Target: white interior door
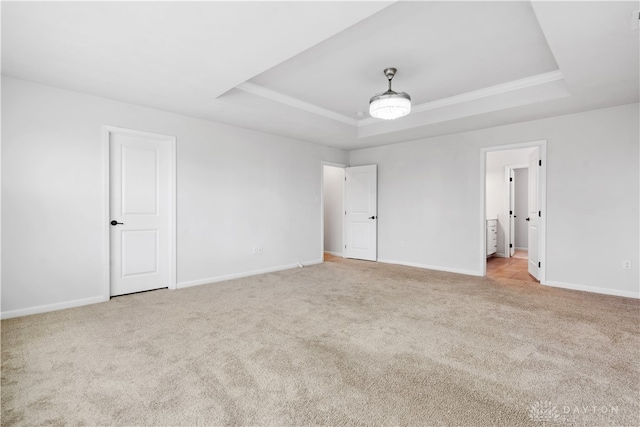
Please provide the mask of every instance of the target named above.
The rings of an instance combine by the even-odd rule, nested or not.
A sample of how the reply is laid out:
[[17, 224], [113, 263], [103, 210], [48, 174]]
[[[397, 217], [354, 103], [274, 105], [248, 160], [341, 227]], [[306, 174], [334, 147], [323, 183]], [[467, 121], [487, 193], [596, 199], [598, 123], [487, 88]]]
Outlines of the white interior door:
[[528, 270], [530, 274], [539, 280], [539, 196], [538, 192], [539, 186], [539, 154], [537, 149], [529, 156], [528, 179]]
[[110, 170], [110, 294], [113, 296], [161, 288], [171, 287], [172, 265], [171, 211], [173, 202], [171, 176], [171, 165], [173, 142], [171, 137], [151, 137], [138, 133], [123, 132], [109, 131]]
[[508, 252], [510, 258], [515, 254], [515, 190], [515, 174], [514, 169], [509, 169], [509, 233]]
[[345, 169], [345, 257], [375, 261], [377, 260], [377, 165], [367, 165], [365, 166], [349, 167]]

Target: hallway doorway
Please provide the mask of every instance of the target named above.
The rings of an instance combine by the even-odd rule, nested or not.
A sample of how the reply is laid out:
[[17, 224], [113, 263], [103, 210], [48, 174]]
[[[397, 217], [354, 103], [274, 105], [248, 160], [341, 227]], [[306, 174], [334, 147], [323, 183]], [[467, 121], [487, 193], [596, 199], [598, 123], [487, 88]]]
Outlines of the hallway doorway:
[[491, 277], [544, 283], [546, 268], [544, 261], [545, 247], [546, 151], [546, 140], [533, 142], [483, 148], [484, 161], [482, 171], [484, 180], [482, 229], [483, 235], [483, 265], [485, 275]]

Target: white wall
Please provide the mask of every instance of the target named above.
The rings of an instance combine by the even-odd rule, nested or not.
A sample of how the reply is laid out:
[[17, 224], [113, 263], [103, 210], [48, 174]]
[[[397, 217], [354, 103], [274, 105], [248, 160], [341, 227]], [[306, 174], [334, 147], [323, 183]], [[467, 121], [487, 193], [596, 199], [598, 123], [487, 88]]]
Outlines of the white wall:
[[345, 172], [344, 168], [324, 165], [323, 191], [324, 213], [324, 251], [329, 252], [335, 255], [342, 255], [344, 246], [343, 239], [344, 209], [344, 192]]
[[[379, 259], [477, 274], [483, 270], [478, 252], [484, 231], [479, 230], [481, 182], [480, 171], [481, 147], [547, 139], [547, 283], [637, 297], [639, 284], [639, 110], [636, 104], [357, 151], [347, 154], [339, 150], [3, 77], [2, 82], [2, 312], [4, 317], [100, 301], [106, 270], [105, 260], [106, 162], [102, 131], [104, 124], [177, 136], [178, 225], [178, 283], [188, 285], [320, 260], [320, 223], [321, 161], [356, 165], [378, 163], [379, 201]], [[252, 246], [264, 245], [264, 256], [251, 255]], [[633, 260], [633, 270], [622, 270], [621, 259]]]
[[486, 205], [487, 219], [498, 219], [498, 226], [497, 255], [502, 256], [507, 256], [507, 252], [505, 246], [505, 237], [509, 227], [509, 211], [507, 195], [508, 187], [507, 179], [505, 170], [506, 166], [527, 165], [530, 153], [538, 149], [535, 147], [518, 149], [494, 151], [486, 153]]
[[[484, 231], [480, 229], [482, 178], [480, 174], [482, 147], [547, 139], [547, 221], [546, 274], [547, 284], [629, 296], [639, 297], [639, 180], [639, 109], [637, 103], [623, 106], [451, 135], [436, 137], [382, 147], [359, 150], [350, 153], [350, 165], [378, 164], [379, 206], [378, 252], [381, 260], [434, 267], [439, 269], [481, 274], [483, 260], [479, 252]], [[633, 260], [633, 270], [621, 269], [623, 259]]]
[[[320, 261], [320, 234], [321, 161], [346, 163], [346, 154], [340, 150], [247, 130], [3, 77], [2, 85], [2, 312], [4, 317], [100, 301], [107, 269], [105, 263], [106, 155], [101, 126], [108, 125], [177, 136], [177, 273], [179, 286], [198, 284], [250, 273]], [[252, 255], [252, 246], [264, 246], [264, 255]]]
[[526, 220], [528, 213], [528, 168], [521, 168], [514, 171], [514, 228], [514, 246], [518, 249], [528, 249], [528, 224]]

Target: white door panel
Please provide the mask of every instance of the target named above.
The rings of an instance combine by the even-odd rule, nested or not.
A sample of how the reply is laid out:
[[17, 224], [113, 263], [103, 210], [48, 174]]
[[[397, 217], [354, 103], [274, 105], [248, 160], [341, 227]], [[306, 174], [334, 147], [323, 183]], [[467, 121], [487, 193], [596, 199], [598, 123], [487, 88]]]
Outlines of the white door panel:
[[122, 277], [128, 277], [136, 275], [158, 273], [158, 230], [122, 230], [121, 237], [122, 246], [121, 251]]
[[539, 169], [539, 154], [537, 149], [529, 156], [528, 181], [528, 242], [528, 270], [530, 274], [539, 280], [539, 250], [538, 246], [539, 230], [539, 195], [538, 191]]
[[137, 214], [146, 215], [157, 215], [158, 191], [158, 153], [156, 149], [146, 149], [124, 145], [121, 147], [122, 175], [122, 215], [133, 215]]
[[368, 222], [364, 223], [352, 222], [352, 234], [353, 238], [351, 244], [352, 242], [352, 248], [360, 250], [365, 250], [371, 247], [371, 233], [373, 232], [371, 224]]
[[119, 132], [112, 131], [109, 135], [110, 163], [110, 261], [110, 295], [114, 296], [171, 286], [171, 217], [172, 205], [171, 162], [172, 139], [168, 137], [149, 137], [123, 131]]
[[513, 257], [515, 253], [515, 189], [515, 173], [513, 169], [509, 169], [509, 239], [507, 251], [509, 257]]
[[377, 165], [368, 165], [366, 166], [350, 167], [345, 169], [346, 178], [345, 195], [345, 257], [374, 261], [377, 260]]

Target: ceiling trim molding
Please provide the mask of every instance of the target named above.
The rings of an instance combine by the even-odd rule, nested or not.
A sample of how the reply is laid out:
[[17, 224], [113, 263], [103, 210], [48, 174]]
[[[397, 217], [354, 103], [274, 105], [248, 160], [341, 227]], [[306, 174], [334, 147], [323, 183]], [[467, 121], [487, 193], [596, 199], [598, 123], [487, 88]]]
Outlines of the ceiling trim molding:
[[[418, 113], [490, 97], [556, 81], [563, 80], [563, 76], [560, 70], [544, 73], [481, 89], [413, 106], [411, 114]], [[383, 120], [370, 117], [358, 120], [281, 93], [249, 82], [245, 82], [235, 87], [237, 89], [267, 99], [302, 110], [356, 127], [361, 127], [383, 122]]]
[[[506, 93], [530, 87], [544, 84], [564, 79], [560, 70], [556, 70], [550, 72], [544, 73], [505, 83], [450, 97], [441, 99], [434, 101], [413, 106], [411, 113], [417, 113], [453, 105], [459, 104]], [[370, 117], [359, 121], [357, 126], [361, 127], [376, 123], [382, 122], [383, 120]]]
[[354, 126], [359, 126], [358, 120], [347, 116], [289, 96], [283, 94], [263, 87], [249, 82], [246, 82], [236, 86], [236, 89], [277, 102], [315, 114], [347, 124]]

